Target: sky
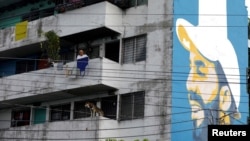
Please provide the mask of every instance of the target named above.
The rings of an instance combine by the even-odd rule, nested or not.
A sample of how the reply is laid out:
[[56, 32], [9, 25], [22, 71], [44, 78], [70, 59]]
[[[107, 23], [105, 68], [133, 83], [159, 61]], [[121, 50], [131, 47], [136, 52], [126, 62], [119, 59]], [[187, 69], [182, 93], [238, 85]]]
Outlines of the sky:
[[[245, 0], [245, 5], [248, 7], [250, 7], [250, 0]], [[248, 12], [248, 16], [250, 19], [250, 11], [249, 13], [250, 9], [250, 8], [247, 8]]]

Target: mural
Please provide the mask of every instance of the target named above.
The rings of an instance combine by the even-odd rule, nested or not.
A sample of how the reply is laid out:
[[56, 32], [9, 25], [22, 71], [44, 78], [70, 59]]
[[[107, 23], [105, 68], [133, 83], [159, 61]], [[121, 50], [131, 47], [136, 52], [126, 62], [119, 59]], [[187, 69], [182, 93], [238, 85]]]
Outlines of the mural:
[[246, 71], [248, 58], [247, 34], [247, 13], [244, 0], [174, 0], [174, 33], [173, 72], [172, 125], [172, 141], [207, 141], [207, 125], [212, 124], [220, 125], [231, 124], [246, 124], [248, 113], [248, 96], [246, 90]]

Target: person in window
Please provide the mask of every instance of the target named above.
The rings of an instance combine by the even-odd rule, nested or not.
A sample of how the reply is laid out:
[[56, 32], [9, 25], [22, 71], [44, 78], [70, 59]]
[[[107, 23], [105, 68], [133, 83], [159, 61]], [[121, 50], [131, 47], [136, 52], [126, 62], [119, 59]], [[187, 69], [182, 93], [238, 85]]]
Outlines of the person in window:
[[85, 74], [85, 69], [88, 64], [89, 59], [88, 55], [87, 55], [85, 50], [81, 49], [80, 48], [79, 53], [77, 56], [77, 67], [80, 71], [80, 76], [84, 76]]

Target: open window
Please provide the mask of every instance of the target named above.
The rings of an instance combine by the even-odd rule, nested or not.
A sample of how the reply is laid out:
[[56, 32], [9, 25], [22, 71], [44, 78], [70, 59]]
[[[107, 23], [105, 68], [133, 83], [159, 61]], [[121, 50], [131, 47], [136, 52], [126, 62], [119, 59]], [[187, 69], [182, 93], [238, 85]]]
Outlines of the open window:
[[16, 108], [18, 109], [13, 109], [12, 112], [11, 123], [11, 127], [15, 127], [29, 125], [30, 123], [30, 115], [31, 109], [29, 108]]
[[[117, 107], [117, 96], [111, 96], [107, 97], [101, 98], [101, 106], [96, 106], [99, 108], [104, 112], [104, 117], [106, 117], [112, 119], [116, 119]], [[85, 107], [85, 103], [88, 102], [90, 102], [94, 104], [95, 105], [97, 105], [97, 101], [93, 100], [85, 100], [83, 101], [76, 101], [74, 104], [74, 119], [90, 117], [91, 116], [91, 112], [90, 109]]]
[[[78, 101], [74, 103], [74, 119], [84, 118], [89, 117], [91, 116], [91, 112], [90, 109], [85, 107], [85, 104], [87, 101]], [[96, 104], [96, 101], [88, 101], [90, 102]]]
[[88, 47], [87, 54], [88, 55], [90, 59], [99, 58], [100, 57], [99, 53], [101, 52], [99, 51], [100, 49], [99, 45], [94, 46]]
[[101, 107], [104, 113], [104, 117], [106, 117], [112, 119], [116, 119], [117, 107], [117, 96], [112, 96], [108, 97], [102, 98], [101, 103]]
[[68, 47], [61, 47], [60, 52], [60, 59], [64, 62], [62, 63], [67, 63], [75, 60], [75, 52], [74, 47], [69, 46], [71, 47], [66, 46]]
[[27, 72], [36, 70], [36, 60], [34, 59], [26, 59], [28, 60], [17, 61], [16, 64], [16, 74]]
[[105, 48], [105, 58], [107, 58], [113, 61], [118, 62], [119, 62], [119, 57], [120, 47], [119, 49], [120, 45], [120, 40], [116, 40], [111, 42], [106, 43]]
[[70, 118], [70, 109], [71, 105], [69, 102], [68, 104], [54, 105], [50, 107], [50, 121], [54, 121], [69, 120]]

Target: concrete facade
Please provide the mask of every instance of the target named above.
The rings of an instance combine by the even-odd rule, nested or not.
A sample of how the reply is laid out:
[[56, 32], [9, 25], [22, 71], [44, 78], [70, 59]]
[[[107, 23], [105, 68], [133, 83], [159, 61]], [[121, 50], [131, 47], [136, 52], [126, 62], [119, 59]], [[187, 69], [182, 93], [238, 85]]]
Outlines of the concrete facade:
[[[0, 140], [6, 141], [11, 140], [42, 140], [46, 141], [59, 140], [63, 140], [72, 141], [76, 140], [99, 141], [105, 141], [108, 139], [130, 141], [147, 139], [150, 141], [162, 141], [171, 140], [170, 128], [171, 118], [171, 93], [172, 47], [172, 26], [173, 0], [148, 0], [147, 4], [140, 5], [133, 7], [122, 9], [115, 5], [107, 1], [101, 2], [91, 5], [29, 22], [28, 25], [28, 37], [20, 41], [14, 41], [15, 31], [13, 26], [0, 30], [0, 53], [2, 57], [9, 58], [7, 57], [16, 58], [16, 52], [21, 51], [23, 47], [28, 50], [34, 46], [34, 50], [40, 50], [39, 46], [36, 45], [45, 39], [39, 36], [38, 29], [45, 31], [55, 30], [61, 38], [79, 33], [83, 33], [102, 28], [106, 28], [111, 31], [118, 34], [117, 38], [119, 41], [119, 61], [115, 62], [105, 57], [105, 41], [110, 40], [105, 38], [96, 40], [93, 44], [100, 46], [100, 58], [90, 59], [84, 77], [69, 77], [65, 76], [66, 65], [74, 66], [74, 61], [67, 63], [61, 70], [56, 67], [7, 76], [0, 78], [0, 119], [1, 123], [0, 128]], [[116, 115], [116, 119], [112, 119], [105, 117], [84, 118], [74, 119], [73, 114], [74, 102], [81, 100], [99, 99], [111, 96], [117, 96]], [[121, 113], [121, 98], [124, 94], [137, 92], [138, 91], [144, 91], [145, 95], [144, 114], [142, 118], [130, 120], [118, 120]], [[123, 49], [123, 39], [136, 36], [146, 34], [146, 60], [133, 63], [122, 63]], [[26, 107], [31, 108], [30, 124], [25, 126], [11, 127], [11, 111], [18, 107]], [[71, 103], [69, 120], [50, 122], [50, 106], [65, 103]], [[33, 109], [41, 106], [45, 108], [46, 112], [46, 118], [44, 123], [36, 124], [32, 123], [34, 113]], [[39, 106], [33, 104], [39, 102]]]

